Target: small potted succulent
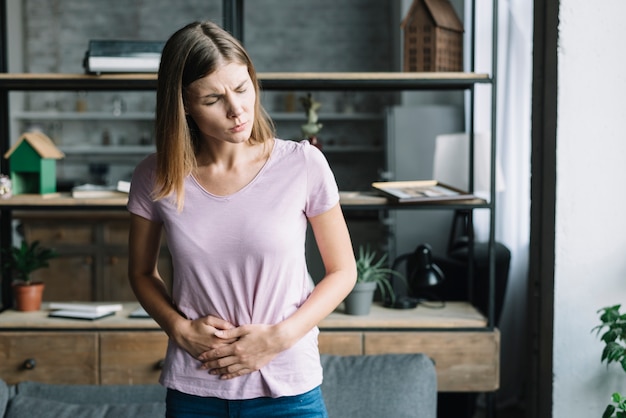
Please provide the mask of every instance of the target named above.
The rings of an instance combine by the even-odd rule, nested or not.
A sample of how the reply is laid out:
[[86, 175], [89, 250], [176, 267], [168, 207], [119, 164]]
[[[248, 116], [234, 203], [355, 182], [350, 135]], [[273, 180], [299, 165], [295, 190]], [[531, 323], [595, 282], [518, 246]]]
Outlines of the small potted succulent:
[[390, 276], [395, 276], [405, 281], [404, 276], [399, 272], [387, 267], [387, 254], [382, 254], [378, 259], [376, 251], [360, 246], [356, 259], [357, 275], [357, 280], [355, 286], [348, 296], [344, 300], [345, 313], [353, 315], [368, 315], [377, 288], [380, 292], [384, 300], [390, 299], [392, 303], [395, 298], [393, 287], [390, 280]]
[[49, 266], [48, 261], [59, 256], [53, 249], [45, 248], [37, 241], [30, 243], [23, 241], [20, 246], [14, 246], [10, 248], [3, 253], [4, 263], [5, 268], [10, 269], [15, 276], [12, 285], [16, 303], [16, 309], [20, 311], [31, 311], [40, 310], [44, 287], [44, 283], [40, 281], [36, 281], [32, 279], [31, 274], [35, 271]]

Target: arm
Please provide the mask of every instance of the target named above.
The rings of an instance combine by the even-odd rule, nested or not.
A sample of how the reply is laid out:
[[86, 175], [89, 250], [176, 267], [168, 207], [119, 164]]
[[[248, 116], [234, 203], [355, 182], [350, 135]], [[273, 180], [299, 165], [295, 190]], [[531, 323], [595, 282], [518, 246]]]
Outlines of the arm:
[[203, 367], [210, 370], [211, 374], [219, 375], [224, 379], [232, 378], [258, 370], [270, 361], [279, 353], [291, 347], [337, 307], [352, 289], [356, 280], [356, 266], [350, 237], [339, 203], [327, 212], [309, 219], [326, 271], [325, 277], [320, 281], [304, 304], [289, 318], [275, 325], [245, 325], [231, 330], [217, 332], [217, 335], [226, 338], [238, 338], [238, 342], [205, 353], [199, 358], [205, 362]]
[[290, 336], [291, 346], [331, 313], [344, 299], [353, 288], [356, 281], [356, 264], [348, 229], [339, 204], [330, 210], [309, 220], [320, 252], [325, 269], [325, 276], [315, 287], [309, 298], [291, 317], [279, 324], [285, 334]]
[[150, 221], [132, 213], [129, 237], [129, 278], [131, 286], [139, 302], [151, 316], [161, 327], [169, 337], [194, 357], [207, 350], [232, 341], [219, 339], [214, 336], [216, 329], [227, 329], [233, 327], [229, 323], [216, 317], [210, 316], [191, 321], [179, 313], [172, 302], [165, 284], [159, 274], [157, 267], [161, 239], [162, 227], [160, 223]]

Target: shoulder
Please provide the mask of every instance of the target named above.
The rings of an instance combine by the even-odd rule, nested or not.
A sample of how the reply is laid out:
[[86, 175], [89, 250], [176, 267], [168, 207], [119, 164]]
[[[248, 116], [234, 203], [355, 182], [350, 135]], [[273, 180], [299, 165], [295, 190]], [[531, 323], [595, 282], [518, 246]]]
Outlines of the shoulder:
[[134, 169], [132, 176], [131, 183], [139, 184], [140, 183], [144, 185], [144, 187], [150, 187], [155, 178], [157, 160], [156, 162], [156, 153], [152, 153], [147, 156], [138, 163]]
[[274, 152], [277, 156], [284, 155], [298, 155], [303, 158], [310, 158], [308, 156], [317, 154], [322, 155], [321, 151], [317, 148], [311, 145], [308, 140], [301, 140], [299, 141], [293, 140], [275, 139]]
[[134, 173], [140, 173], [144, 174], [150, 173], [154, 173], [156, 169], [157, 160], [156, 159], [156, 153], [151, 153], [141, 160], [134, 169]]

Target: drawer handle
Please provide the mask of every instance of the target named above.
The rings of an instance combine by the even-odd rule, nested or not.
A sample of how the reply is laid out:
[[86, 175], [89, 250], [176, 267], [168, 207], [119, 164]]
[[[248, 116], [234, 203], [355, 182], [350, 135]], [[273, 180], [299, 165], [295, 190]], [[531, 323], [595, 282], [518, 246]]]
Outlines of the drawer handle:
[[37, 364], [35, 359], [31, 358], [25, 360], [22, 366], [24, 370], [31, 370], [35, 369], [36, 365]]
[[154, 366], [155, 370], [163, 370], [165, 362], [164, 363], [164, 359], [159, 359]]

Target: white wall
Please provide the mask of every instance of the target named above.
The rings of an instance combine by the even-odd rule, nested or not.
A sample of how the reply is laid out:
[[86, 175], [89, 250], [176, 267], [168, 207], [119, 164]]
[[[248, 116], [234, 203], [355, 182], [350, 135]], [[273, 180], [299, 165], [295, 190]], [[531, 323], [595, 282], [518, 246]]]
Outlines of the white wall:
[[626, 30], [623, 20], [626, 15], [626, 2], [622, 0], [604, 0], [600, 2], [585, 0], [560, 0], [560, 16], [558, 62], [557, 173], [555, 282], [554, 367], [553, 418], [600, 417], [614, 390], [626, 393], [626, 375], [616, 364], [607, 369], [600, 361], [602, 346], [595, 334], [589, 332], [599, 322], [596, 310], [608, 305], [626, 302], [626, 196], [624, 184], [626, 179], [626, 50], [623, 46]]

